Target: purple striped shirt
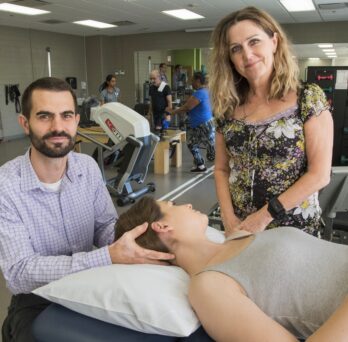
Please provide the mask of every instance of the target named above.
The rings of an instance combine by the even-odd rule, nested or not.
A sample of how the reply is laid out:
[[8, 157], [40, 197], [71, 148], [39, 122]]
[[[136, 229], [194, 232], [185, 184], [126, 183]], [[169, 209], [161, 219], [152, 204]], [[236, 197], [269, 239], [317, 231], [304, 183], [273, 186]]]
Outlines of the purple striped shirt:
[[[53, 192], [45, 188], [40, 182], [30, 163], [29, 150], [25, 155], [8, 162], [0, 168], [0, 265], [10, 291], [15, 294], [22, 293], [28, 293], [34, 289], [71, 273], [94, 267], [112, 264], [107, 246], [114, 240], [114, 226], [117, 216], [116, 211], [109, 194], [104, 184], [99, 168], [93, 159], [87, 155], [70, 152], [68, 156], [68, 167], [58, 192]], [[101, 248], [93, 250], [94, 245]]]

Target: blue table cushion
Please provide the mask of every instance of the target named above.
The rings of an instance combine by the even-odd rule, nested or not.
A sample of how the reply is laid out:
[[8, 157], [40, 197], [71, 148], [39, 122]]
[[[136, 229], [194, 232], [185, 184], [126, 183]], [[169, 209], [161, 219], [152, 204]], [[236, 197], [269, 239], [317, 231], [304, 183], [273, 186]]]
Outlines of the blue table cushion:
[[188, 337], [181, 338], [142, 333], [95, 319], [75, 312], [57, 304], [51, 304], [35, 320], [33, 326], [33, 335], [37, 342], [99, 342], [106, 341], [129, 342], [175, 342], [179, 341], [196, 342], [209, 342], [213, 341], [201, 327]]

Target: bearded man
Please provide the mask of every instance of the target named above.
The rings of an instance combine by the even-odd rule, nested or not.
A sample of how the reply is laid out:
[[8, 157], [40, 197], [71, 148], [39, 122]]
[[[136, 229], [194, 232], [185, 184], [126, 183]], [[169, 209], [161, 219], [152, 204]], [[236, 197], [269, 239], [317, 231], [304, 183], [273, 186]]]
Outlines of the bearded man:
[[48, 77], [32, 82], [23, 93], [22, 102], [23, 113], [19, 116], [19, 123], [31, 140], [31, 146], [25, 155], [17, 157], [0, 167], [0, 266], [8, 288], [13, 294], [7, 316], [2, 327], [2, 342], [23, 342], [33, 341], [31, 330], [32, 323], [37, 315], [49, 305], [48, 301], [30, 293], [34, 289], [72, 273], [95, 267], [108, 265], [114, 263], [163, 263], [163, 260], [172, 259], [174, 255], [142, 249], [136, 244], [135, 239], [148, 229], [146, 223], [133, 229], [128, 237], [119, 242], [114, 242], [114, 225], [117, 218], [117, 214], [96, 162], [88, 155], [72, 152], [74, 145], [79, 119], [75, 94], [68, 83], [56, 78]]

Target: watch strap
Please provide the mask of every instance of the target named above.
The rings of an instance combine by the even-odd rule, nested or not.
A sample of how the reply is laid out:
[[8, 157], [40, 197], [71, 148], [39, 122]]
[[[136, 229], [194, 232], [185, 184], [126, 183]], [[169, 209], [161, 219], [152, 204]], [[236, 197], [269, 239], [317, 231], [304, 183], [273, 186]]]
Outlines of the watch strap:
[[285, 209], [282, 204], [278, 199], [277, 197], [274, 197], [269, 200], [267, 210], [268, 208], [268, 211], [274, 219], [279, 219], [283, 218], [286, 212]]

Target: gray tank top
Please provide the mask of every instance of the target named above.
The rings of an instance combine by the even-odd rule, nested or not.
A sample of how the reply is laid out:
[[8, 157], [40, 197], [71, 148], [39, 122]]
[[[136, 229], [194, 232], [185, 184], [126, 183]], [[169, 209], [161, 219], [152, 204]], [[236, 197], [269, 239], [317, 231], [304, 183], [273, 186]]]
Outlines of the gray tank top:
[[299, 338], [306, 338], [321, 326], [344, 300], [348, 293], [348, 246], [336, 244], [318, 239], [295, 228], [287, 227], [282, 227], [255, 234], [255, 239], [237, 256], [220, 264], [207, 267], [203, 271], [216, 271], [226, 274], [238, 282], [244, 289], [250, 299], [258, 305], [261, 310]]

